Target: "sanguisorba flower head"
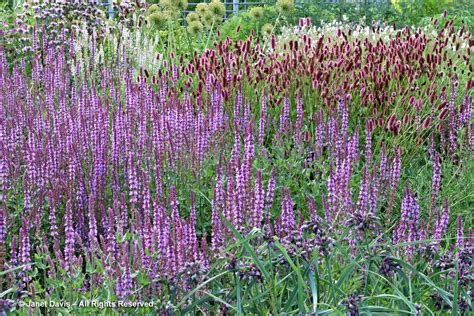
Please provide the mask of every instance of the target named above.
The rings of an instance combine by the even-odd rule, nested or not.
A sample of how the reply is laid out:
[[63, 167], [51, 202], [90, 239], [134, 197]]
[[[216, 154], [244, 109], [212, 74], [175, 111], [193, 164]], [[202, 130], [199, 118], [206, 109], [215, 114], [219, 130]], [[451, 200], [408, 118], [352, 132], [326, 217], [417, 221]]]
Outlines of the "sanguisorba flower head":
[[196, 5], [196, 9], [195, 10], [200, 17], [201, 15], [201, 17], [207, 14], [208, 10], [208, 6], [210, 6], [206, 3], [200, 3]]
[[264, 34], [271, 34], [273, 30], [273, 25], [269, 23], [264, 24], [261, 28], [261, 33]]
[[257, 20], [261, 19], [263, 16], [263, 7], [256, 6], [258, 7], [253, 7], [249, 12], [252, 17]]
[[195, 21], [199, 21], [199, 15], [197, 13], [193, 12], [189, 13], [186, 17], [186, 21], [189, 25], [190, 24]]
[[294, 9], [294, 0], [278, 0], [276, 4], [276, 5], [280, 12], [285, 14], [288, 13]]
[[167, 16], [162, 12], [157, 11], [149, 16], [149, 21], [150, 25], [155, 27], [160, 28], [165, 25], [167, 20]]
[[202, 32], [204, 28], [203, 24], [198, 20], [193, 20], [195, 21], [187, 22], [189, 23], [187, 29], [189, 33], [193, 36], [195, 36]]
[[208, 6], [209, 12], [216, 17], [221, 18], [225, 15], [225, 6], [221, 1], [217, 0], [213, 0]]

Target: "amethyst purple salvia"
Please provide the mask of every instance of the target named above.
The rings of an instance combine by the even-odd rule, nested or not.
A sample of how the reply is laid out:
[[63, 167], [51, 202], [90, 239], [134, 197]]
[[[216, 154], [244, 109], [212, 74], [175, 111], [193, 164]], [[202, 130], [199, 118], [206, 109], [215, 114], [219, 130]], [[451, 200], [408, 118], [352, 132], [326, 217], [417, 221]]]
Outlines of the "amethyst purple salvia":
[[[153, 301], [160, 304], [152, 313], [171, 314], [180, 311], [228, 314], [236, 306], [249, 314], [258, 309], [279, 313], [274, 296], [269, 309], [265, 302], [279, 287], [286, 288], [308, 308], [306, 289], [292, 288], [298, 270], [307, 272], [317, 303], [312, 305], [314, 314], [323, 306], [354, 315], [370, 312], [373, 301], [368, 294], [381, 287], [387, 294], [378, 301], [391, 301], [393, 290], [407, 270], [406, 260], [413, 267], [426, 266], [420, 289], [419, 274], [409, 274], [413, 293], [427, 290], [426, 281], [443, 280], [440, 289], [453, 304], [455, 298], [447, 278], [453, 279], [455, 259], [459, 265], [459, 307], [467, 311], [472, 231], [464, 233], [470, 196], [459, 197], [471, 188], [465, 176], [474, 146], [472, 115], [472, 82], [447, 48], [448, 35], [431, 36], [411, 27], [391, 32], [387, 25], [373, 23], [371, 31], [378, 41], [342, 24], [334, 34], [305, 32], [291, 40], [274, 33], [267, 39], [257, 32], [244, 41], [220, 40], [190, 55], [176, 54], [179, 45], [148, 62], [129, 47], [135, 33], [119, 32], [131, 40], [115, 42], [116, 31], [97, 38], [97, 30], [71, 36], [61, 32], [61, 44], [42, 36], [47, 26], [32, 28], [34, 55], [26, 51], [14, 58], [0, 42], [0, 265], [7, 270], [1, 284], [18, 290], [17, 301], [65, 299], [50, 286], [51, 278], [63, 279], [64, 290], [73, 288], [83, 297], [96, 297], [95, 290], [104, 288], [109, 298], [125, 301]], [[332, 291], [320, 276], [332, 280], [335, 275], [345, 292], [360, 284], [366, 289], [364, 296]], [[249, 283], [262, 296], [257, 309], [247, 300]], [[116, 6], [117, 14], [136, 14], [128, 0]], [[410, 303], [412, 312], [420, 314], [436, 307], [429, 304], [423, 307]], [[290, 301], [288, 308], [296, 313], [309, 313]], [[456, 52], [469, 64], [466, 48], [457, 47]], [[426, 152], [434, 167], [425, 175]], [[152, 17], [135, 15], [147, 28]], [[30, 29], [15, 25], [17, 31], [27, 38]], [[454, 26], [447, 23], [442, 32], [454, 34]], [[433, 296], [434, 306], [445, 299]], [[288, 292], [275, 293], [286, 301]], [[37, 5], [36, 14], [42, 14], [42, 7]], [[382, 279], [372, 273], [375, 266]], [[137, 8], [150, 9], [137, 2]]]

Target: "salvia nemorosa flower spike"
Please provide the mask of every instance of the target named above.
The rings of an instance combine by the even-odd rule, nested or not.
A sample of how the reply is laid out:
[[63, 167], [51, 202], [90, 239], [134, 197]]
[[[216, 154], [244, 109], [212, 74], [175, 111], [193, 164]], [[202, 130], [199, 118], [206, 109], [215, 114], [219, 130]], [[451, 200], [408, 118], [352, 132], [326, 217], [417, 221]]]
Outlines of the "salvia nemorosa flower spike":
[[456, 247], [460, 253], [464, 248], [465, 244], [464, 239], [464, 233], [463, 228], [461, 215], [459, 214], [458, 213], [457, 220], [457, 232]]
[[400, 179], [401, 165], [400, 153], [400, 149], [396, 148], [395, 149], [395, 154], [392, 163], [391, 167], [390, 182], [389, 189], [390, 187], [388, 207], [386, 214], [386, 218], [387, 222], [390, 218], [390, 215], [395, 203], [395, 195], [398, 183]]
[[433, 156], [434, 161], [432, 179], [431, 203], [430, 213], [428, 219], [428, 229], [429, 231], [429, 226], [431, 221], [432, 215], [435, 209], [437, 200], [441, 185], [441, 170], [440, 155], [436, 152], [434, 152], [434, 158]]
[[197, 216], [196, 212], [195, 201], [194, 193], [191, 192], [190, 199], [191, 203], [191, 207], [188, 225], [188, 230], [187, 235], [188, 233], [187, 241], [188, 239], [188, 244], [186, 247], [188, 251], [188, 260], [192, 260], [193, 262], [198, 260], [198, 241], [196, 233], [196, 228], [195, 228], [197, 220]]
[[212, 207], [211, 222], [212, 226], [211, 245], [212, 249], [215, 250], [221, 247], [223, 241], [224, 227], [221, 220], [220, 216], [221, 212], [226, 218], [230, 218], [230, 214], [225, 214], [224, 210], [229, 208], [225, 208], [225, 195], [220, 168], [217, 173], [216, 185], [215, 186], [212, 203]]
[[301, 144], [303, 136], [303, 122], [304, 116], [303, 105], [303, 101], [300, 90], [298, 91], [296, 103], [297, 116], [295, 125], [294, 134], [295, 145], [299, 146]]
[[257, 170], [255, 183], [254, 196], [254, 205], [253, 209], [252, 218], [253, 221], [252, 226], [256, 228], [260, 228], [263, 218], [264, 200], [265, 194], [262, 181], [262, 172], [261, 170]]
[[276, 170], [273, 166], [271, 173], [270, 178], [268, 182], [266, 193], [265, 202], [265, 209], [268, 210], [272, 208], [273, 204], [274, 194], [276, 183]]
[[282, 200], [281, 205], [282, 209], [281, 212], [281, 229], [282, 237], [288, 237], [295, 228], [295, 216], [293, 208], [294, 204], [291, 198], [290, 192], [288, 189], [282, 188]]
[[66, 204], [65, 228], [65, 236], [64, 257], [65, 261], [66, 269], [71, 270], [74, 264], [75, 258], [74, 254], [75, 240], [75, 234], [73, 224], [73, 211], [71, 201], [68, 201]]
[[3, 272], [4, 268], [5, 261], [6, 255], [6, 235], [7, 231], [6, 222], [6, 210], [3, 206], [0, 209], [0, 268]]
[[437, 246], [439, 244], [445, 233], [449, 223], [450, 210], [449, 205], [448, 198], [444, 198], [444, 207], [442, 211], [438, 209], [437, 217], [436, 222], [434, 227], [433, 236], [434, 242]]
[[267, 96], [265, 91], [264, 90], [262, 97], [261, 105], [260, 118], [259, 126], [258, 143], [258, 144], [262, 146], [265, 135], [265, 127], [267, 112]]

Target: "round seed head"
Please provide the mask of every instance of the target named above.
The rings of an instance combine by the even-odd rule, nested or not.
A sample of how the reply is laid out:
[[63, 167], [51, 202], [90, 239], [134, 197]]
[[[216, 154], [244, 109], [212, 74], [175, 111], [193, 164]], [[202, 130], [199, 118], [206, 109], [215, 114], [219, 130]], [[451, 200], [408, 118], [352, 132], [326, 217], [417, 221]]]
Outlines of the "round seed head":
[[200, 21], [196, 20], [195, 20], [191, 22], [190, 22], [187, 28], [188, 32], [193, 36], [195, 36], [202, 32], [204, 27], [202, 23]]
[[160, 0], [159, 5], [165, 10], [173, 10], [177, 7], [174, 5], [175, 0]]
[[217, 0], [213, 0], [209, 5], [209, 12], [213, 15], [217, 17], [223, 17], [225, 14], [225, 6], [221, 1]]
[[257, 20], [261, 19], [263, 16], [263, 7], [253, 7], [249, 12], [252, 17]]
[[167, 20], [167, 15], [161, 12], [155, 12], [149, 16], [149, 22], [151, 25], [156, 27], [159, 28], [165, 25]]
[[261, 28], [261, 33], [264, 34], [271, 34], [273, 30], [273, 25], [269, 23], [264, 24]]
[[199, 15], [197, 13], [193, 12], [189, 13], [186, 17], [186, 21], [189, 25], [190, 24], [195, 21], [199, 21]]
[[278, 0], [276, 4], [277, 8], [283, 13], [288, 13], [294, 9], [294, 0]]
[[199, 16], [204, 16], [208, 11], [208, 4], [206, 3], [198, 3], [196, 7], [196, 11]]
[[201, 20], [204, 25], [209, 28], [213, 26], [212, 25], [216, 23], [216, 18], [211, 13], [207, 13], [202, 16], [201, 15]]
[[154, 4], [152, 5], [148, 8], [147, 13], [150, 15], [156, 12], [160, 11], [160, 9], [158, 5]]
[[188, 0], [173, 0], [173, 5], [174, 3], [175, 8], [179, 9], [181, 11], [186, 10], [188, 6]]

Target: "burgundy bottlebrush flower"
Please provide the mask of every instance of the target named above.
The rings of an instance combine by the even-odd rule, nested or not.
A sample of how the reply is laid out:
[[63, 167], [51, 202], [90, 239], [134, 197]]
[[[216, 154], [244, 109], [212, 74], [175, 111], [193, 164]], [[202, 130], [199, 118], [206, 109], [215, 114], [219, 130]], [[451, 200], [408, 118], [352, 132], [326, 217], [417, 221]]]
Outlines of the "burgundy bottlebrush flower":
[[429, 116], [424, 119], [422, 124], [422, 128], [425, 129], [429, 128], [433, 120], [431, 116]]
[[438, 116], [438, 119], [442, 121], [442, 119], [443, 121], [448, 113], [448, 110], [450, 109], [447, 108], [443, 108]]

